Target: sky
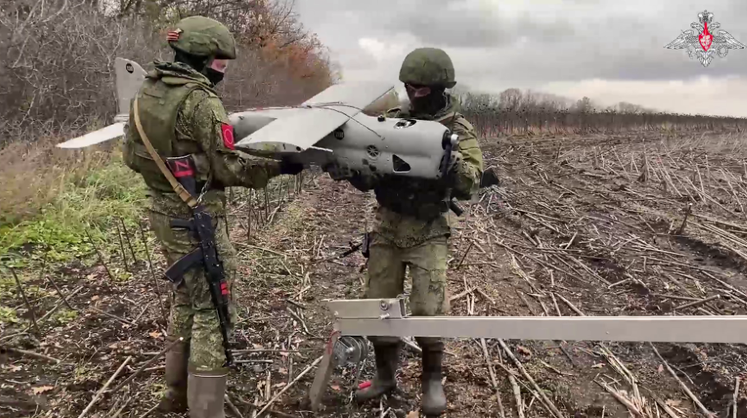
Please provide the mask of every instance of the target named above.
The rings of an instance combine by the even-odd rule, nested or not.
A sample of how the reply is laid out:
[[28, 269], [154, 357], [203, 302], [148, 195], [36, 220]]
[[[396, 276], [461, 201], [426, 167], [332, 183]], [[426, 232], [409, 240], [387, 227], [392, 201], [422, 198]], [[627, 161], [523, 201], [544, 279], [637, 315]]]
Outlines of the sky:
[[330, 56], [341, 68], [343, 81], [390, 81], [399, 87], [398, 74], [403, 58], [414, 48], [425, 46], [443, 48], [453, 60], [458, 87], [494, 94], [512, 87], [556, 94], [575, 99], [587, 96], [599, 104], [610, 105], [624, 101], [664, 111], [747, 117], [747, 49], [731, 49], [724, 58], [716, 56], [707, 68], [684, 51], [663, 48], [698, 20], [698, 13], [706, 9], [713, 14], [713, 20], [737, 40], [747, 45], [747, 0], [582, 0], [570, 1], [548, 0], [295, 0], [295, 8], [301, 22], [329, 48]]

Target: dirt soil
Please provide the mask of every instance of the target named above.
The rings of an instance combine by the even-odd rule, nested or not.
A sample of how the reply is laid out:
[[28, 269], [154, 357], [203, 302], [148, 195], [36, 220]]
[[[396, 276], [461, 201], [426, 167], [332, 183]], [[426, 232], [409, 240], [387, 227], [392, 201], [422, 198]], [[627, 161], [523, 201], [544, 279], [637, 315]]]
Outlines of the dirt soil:
[[[453, 316], [744, 315], [747, 310], [747, 211], [747, 172], [744, 135], [627, 134], [560, 137], [515, 137], [482, 142], [487, 167], [496, 167], [502, 184], [481, 191], [471, 202], [460, 202], [466, 212], [456, 221], [450, 242], [449, 289]], [[345, 257], [336, 257], [361, 241], [364, 230], [372, 224], [375, 199], [323, 174], [306, 173], [300, 194], [284, 183], [286, 194], [263, 209], [235, 195], [231, 210], [231, 236], [243, 262], [235, 292], [240, 318], [236, 326], [237, 367], [229, 379], [229, 398], [244, 417], [251, 417], [272, 399], [271, 416], [312, 417], [305, 399], [317, 368], [296, 379], [321, 355], [332, 330], [332, 317], [323, 304], [324, 299], [358, 298], [362, 294], [366, 260], [358, 250]], [[708, 410], [718, 417], [747, 417], [747, 394], [743, 388], [734, 414], [735, 383], [747, 377], [745, 345], [448, 339], [444, 361], [445, 388], [449, 405], [445, 417], [703, 417]], [[25, 284], [49, 290], [49, 296], [31, 299], [41, 329], [6, 327], [0, 337], [0, 417], [78, 417], [124, 362], [128, 361], [107, 388], [114, 389], [154, 355], [158, 358], [127, 385], [113, 393], [105, 391], [85, 417], [141, 417], [155, 405], [164, 386], [162, 355], [166, 325], [143, 252], [139, 254], [130, 281], [110, 280], [125, 265], [119, 256], [108, 258], [106, 268], [94, 258], [62, 266], [50, 265], [44, 272], [24, 270]], [[373, 353], [358, 367], [349, 364], [336, 370], [324, 396], [321, 417], [417, 417], [420, 400], [420, 362], [415, 344], [402, 352], [398, 392], [383, 401], [359, 406], [352, 401], [352, 389], [374, 375]], [[30, 315], [18, 295], [3, 293], [0, 303]], [[67, 321], [48, 321], [58, 311], [79, 313]], [[156, 275], [165, 267], [156, 250], [152, 254]], [[169, 308], [165, 281], [158, 280], [165, 310]], [[57, 297], [50, 278], [68, 298], [69, 308]]]

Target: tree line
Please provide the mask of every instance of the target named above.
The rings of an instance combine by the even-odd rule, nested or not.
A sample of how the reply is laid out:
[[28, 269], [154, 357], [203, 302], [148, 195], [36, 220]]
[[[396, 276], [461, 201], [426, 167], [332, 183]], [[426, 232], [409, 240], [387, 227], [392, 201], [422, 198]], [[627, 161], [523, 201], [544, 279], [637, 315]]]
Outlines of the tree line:
[[576, 101], [555, 95], [511, 88], [496, 95], [492, 94], [456, 90], [454, 94], [460, 101], [462, 111], [480, 133], [485, 137], [514, 134], [595, 133], [605, 133], [648, 130], [693, 131], [741, 131], [747, 127], [747, 119], [743, 118], [705, 115], [695, 115], [663, 112], [624, 102], [611, 106], [601, 106], [586, 97]]
[[219, 89], [228, 111], [255, 106], [297, 104], [339, 80], [339, 75], [319, 40], [300, 23], [291, 2], [283, 0], [226, 0], [218, 2], [210, 0], [3, 0], [0, 4], [0, 146], [12, 140], [34, 141], [40, 138], [67, 135], [100, 127], [109, 123], [116, 112], [115, 87], [113, 63], [116, 56], [131, 59], [150, 69], [153, 59], [170, 60], [173, 54], [166, 42], [166, 30], [181, 18], [197, 14], [215, 18], [226, 24], [234, 33], [238, 43], [239, 57], [229, 69], [229, 75]]

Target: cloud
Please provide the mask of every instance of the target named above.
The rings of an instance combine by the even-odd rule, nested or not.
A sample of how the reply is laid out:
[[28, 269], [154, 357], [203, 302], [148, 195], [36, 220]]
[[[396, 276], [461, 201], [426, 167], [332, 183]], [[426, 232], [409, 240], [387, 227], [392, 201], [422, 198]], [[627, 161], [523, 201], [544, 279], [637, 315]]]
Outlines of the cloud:
[[[383, 79], [397, 83], [398, 68], [408, 51], [420, 46], [441, 47], [451, 56], [456, 68], [457, 82], [474, 88], [496, 93], [510, 87], [540, 89], [544, 86], [569, 92], [584, 91], [589, 97], [612, 98], [673, 111], [708, 108], [737, 112], [747, 107], [747, 95], [739, 93], [747, 73], [747, 50], [733, 50], [724, 58], [717, 58], [706, 68], [688, 57], [685, 51], [664, 48], [694, 21], [706, 5], [700, 0], [578, 0], [574, 2], [555, 0], [421, 0], [368, 2], [343, 0], [299, 0], [297, 6], [301, 19], [332, 51], [332, 58], [339, 62], [346, 80]], [[740, 23], [747, 20], [747, 1], [741, 0], [708, 1], [707, 6], [718, 22], [738, 40], [747, 43], [747, 28]], [[708, 85], [697, 81], [703, 76], [708, 76]], [[636, 103], [636, 97], [649, 102]]]
[[397, 42], [391, 42], [381, 41], [375, 38], [361, 38], [357, 41], [361, 49], [373, 57], [375, 61], [385, 63], [400, 59], [404, 55], [406, 55], [415, 43], [407, 40], [401, 40]]

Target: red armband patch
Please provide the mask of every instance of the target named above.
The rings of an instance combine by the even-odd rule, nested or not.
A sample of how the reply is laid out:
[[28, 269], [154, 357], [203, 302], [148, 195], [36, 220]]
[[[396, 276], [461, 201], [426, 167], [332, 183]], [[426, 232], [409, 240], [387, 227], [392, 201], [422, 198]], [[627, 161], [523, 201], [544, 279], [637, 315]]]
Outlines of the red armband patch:
[[221, 130], [223, 143], [225, 147], [235, 151], [234, 140], [233, 127], [229, 124], [221, 123]]

